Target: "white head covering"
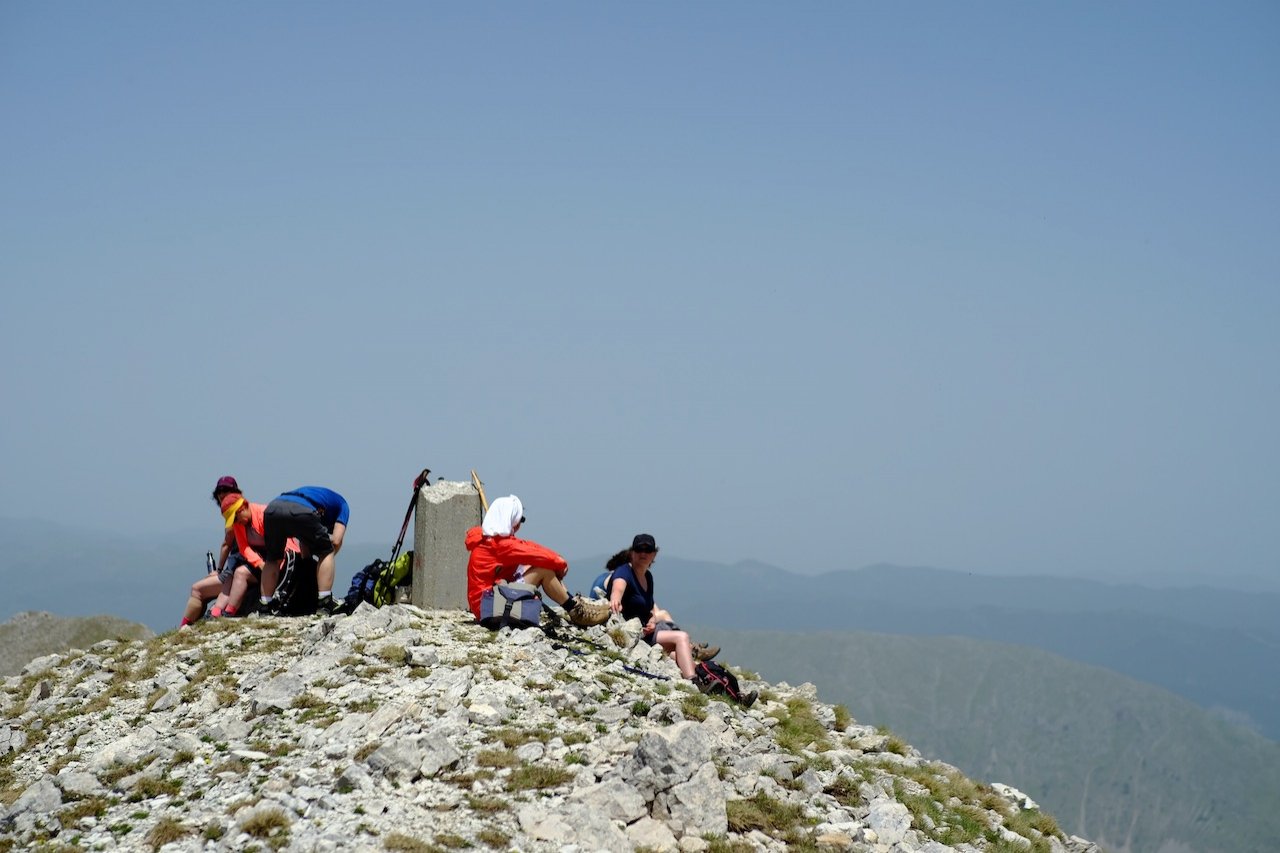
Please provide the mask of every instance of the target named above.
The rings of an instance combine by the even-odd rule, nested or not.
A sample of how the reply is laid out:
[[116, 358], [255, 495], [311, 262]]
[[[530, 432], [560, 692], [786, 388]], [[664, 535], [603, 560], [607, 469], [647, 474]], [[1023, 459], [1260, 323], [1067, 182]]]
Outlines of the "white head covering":
[[511, 495], [504, 497], [498, 498], [493, 501], [484, 517], [482, 528], [483, 534], [487, 536], [510, 536], [524, 515], [522, 503], [518, 497]]

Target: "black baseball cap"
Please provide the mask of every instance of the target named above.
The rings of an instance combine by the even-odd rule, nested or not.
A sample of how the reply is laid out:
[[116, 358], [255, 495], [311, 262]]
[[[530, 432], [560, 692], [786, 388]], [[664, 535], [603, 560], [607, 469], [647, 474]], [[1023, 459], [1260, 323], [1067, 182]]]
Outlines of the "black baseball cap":
[[658, 549], [654, 537], [646, 532], [635, 536], [630, 550], [641, 552], [656, 552]]

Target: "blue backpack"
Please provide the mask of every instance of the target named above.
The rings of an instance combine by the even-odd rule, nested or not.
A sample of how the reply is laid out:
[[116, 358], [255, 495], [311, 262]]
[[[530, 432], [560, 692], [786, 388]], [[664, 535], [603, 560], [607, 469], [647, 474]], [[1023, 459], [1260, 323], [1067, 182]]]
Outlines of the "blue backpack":
[[609, 584], [613, 575], [613, 570], [607, 570], [599, 575], [593, 582], [591, 589], [591, 596], [598, 599], [608, 599], [609, 595]]

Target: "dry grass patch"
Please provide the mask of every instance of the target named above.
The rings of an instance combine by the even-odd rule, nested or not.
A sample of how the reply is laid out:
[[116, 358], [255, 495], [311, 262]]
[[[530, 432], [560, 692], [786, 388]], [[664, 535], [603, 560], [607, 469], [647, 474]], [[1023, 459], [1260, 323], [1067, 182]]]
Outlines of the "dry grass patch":
[[752, 798], [744, 800], [731, 800], [726, 803], [729, 830], [738, 833], [743, 833], [758, 830], [775, 837], [779, 837], [790, 834], [806, 823], [803, 806], [781, 802], [761, 792], [757, 792]]
[[252, 836], [263, 840], [275, 849], [279, 849], [287, 844], [291, 824], [288, 818], [282, 810], [273, 808], [256, 811], [240, 824], [241, 830]]
[[779, 745], [788, 751], [794, 753], [811, 748], [817, 752], [823, 752], [830, 748], [825, 727], [815, 716], [812, 705], [804, 699], [795, 698], [785, 702], [785, 710], [769, 712], [779, 720], [779, 725], [774, 728], [774, 736]]
[[475, 761], [478, 766], [501, 768], [518, 766], [520, 762], [513, 751], [509, 749], [486, 749], [480, 751], [476, 754]]
[[71, 803], [70, 805], [58, 812], [58, 818], [65, 825], [74, 825], [83, 818], [88, 817], [101, 818], [112, 804], [109, 799], [99, 796], [91, 796]]
[[545, 790], [566, 784], [573, 779], [574, 774], [565, 769], [543, 765], [534, 765], [524, 764], [514, 770], [507, 781], [507, 790], [511, 792], [526, 790]]
[[166, 844], [174, 842], [188, 835], [194, 834], [194, 830], [172, 817], [164, 817], [149, 831], [146, 837], [146, 841], [151, 847], [154, 852]]
[[397, 666], [405, 665], [407, 658], [407, 653], [405, 647], [398, 645], [386, 645], [378, 649], [377, 654], [379, 658], [389, 664]]
[[508, 802], [502, 798], [496, 797], [485, 797], [473, 795], [467, 795], [466, 799], [469, 807], [474, 811], [482, 813], [494, 813], [508, 809]]
[[404, 853], [430, 853], [438, 849], [431, 845], [415, 837], [398, 832], [392, 832], [382, 839], [384, 849], [392, 851], [404, 851]]
[[496, 849], [505, 849], [510, 841], [510, 836], [493, 829], [487, 828], [480, 831], [477, 835], [477, 840], [491, 848]]
[[492, 737], [500, 742], [508, 749], [512, 749], [526, 743], [537, 740], [545, 743], [550, 737], [546, 732], [534, 730], [523, 730], [511, 728], [503, 728], [493, 732]]

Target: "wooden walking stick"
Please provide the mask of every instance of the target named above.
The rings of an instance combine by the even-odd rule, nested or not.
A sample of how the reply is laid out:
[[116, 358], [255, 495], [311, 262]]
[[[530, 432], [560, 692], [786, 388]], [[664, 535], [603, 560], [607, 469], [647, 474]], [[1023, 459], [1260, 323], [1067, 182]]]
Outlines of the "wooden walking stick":
[[478, 492], [482, 505], [483, 512], [487, 514], [488, 508], [488, 503], [482, 483], [475, 470], [472, 468], [471, 473], [472, 483]]

